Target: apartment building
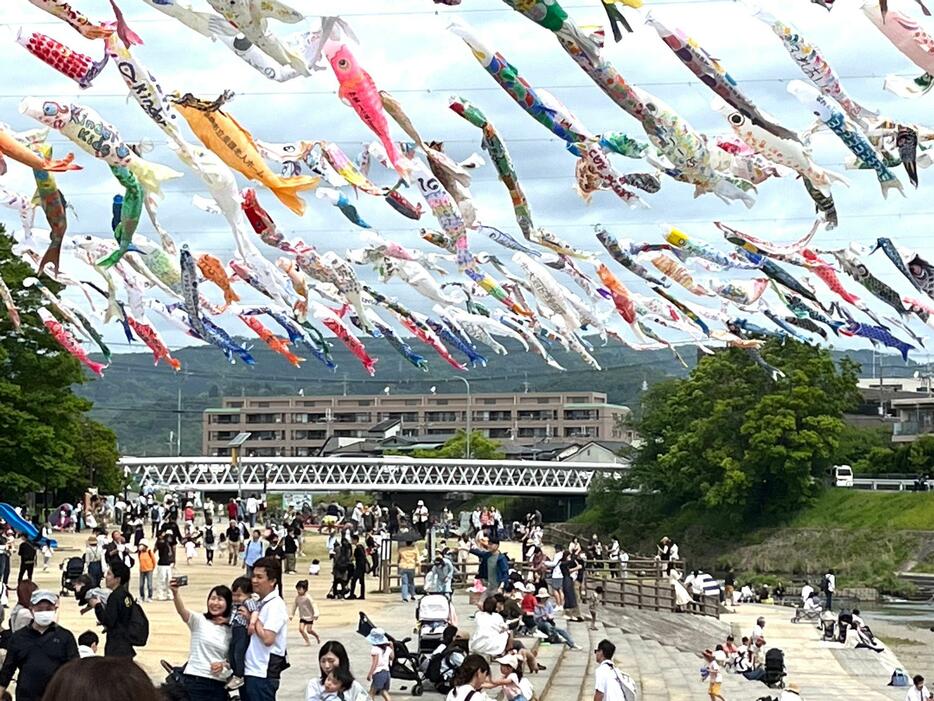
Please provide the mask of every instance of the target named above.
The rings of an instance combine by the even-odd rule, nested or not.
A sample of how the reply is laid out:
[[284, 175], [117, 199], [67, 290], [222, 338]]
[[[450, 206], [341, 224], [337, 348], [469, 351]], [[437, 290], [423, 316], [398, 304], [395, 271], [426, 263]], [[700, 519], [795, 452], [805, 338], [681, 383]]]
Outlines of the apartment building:
[[466, 427], [467, 411], [471, 412], [471, 429], [493, 439], [529, 446], [547, 439], [562, 441], [591, 439], [632, 442], [634, 434], [628, 423], [631, 413], [627, 407], [608, 403], [605, 393], [579, 391], [575, 392], [552, 392], [461, 394], [390, 395], [224, 397], [220, 408], [206, 409], [203, 415], [203, 450], [205, 455], [229, 455], [227, 443], [241, 431], [253, 434], [244, 446], [246, 455], [292, 457], [315, 456], [329, 438], [366, 438], [374, 425], [387, 421], [400, 421], [398, 435], [405, 437], [445, 438]]

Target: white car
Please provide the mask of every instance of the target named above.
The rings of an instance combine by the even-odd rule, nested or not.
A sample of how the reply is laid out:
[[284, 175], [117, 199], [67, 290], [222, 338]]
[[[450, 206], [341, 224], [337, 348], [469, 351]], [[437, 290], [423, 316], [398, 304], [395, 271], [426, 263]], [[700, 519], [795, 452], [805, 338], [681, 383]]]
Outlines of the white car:
[[838, 465], [833, 468], [834, 472], [834, 485], [837, 487], [852, 488], [854, 485], [854, 480], [852, 468], [847, 465]]

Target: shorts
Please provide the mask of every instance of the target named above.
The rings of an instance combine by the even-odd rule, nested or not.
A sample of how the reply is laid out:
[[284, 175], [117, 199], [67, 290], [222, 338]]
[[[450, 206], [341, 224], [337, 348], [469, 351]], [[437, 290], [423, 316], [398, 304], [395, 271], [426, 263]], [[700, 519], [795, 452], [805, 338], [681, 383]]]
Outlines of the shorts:
[[337, 522], [337, 516], [327, 515], [323, 517], [322, 522], [324, 526], [334, 526]]
[[563, 582], [563, 578], [549, 578], [548, 583], [551, 588], [556, 591], [562, 591]]
[[374, 674], [371, 686], [374, 694], [384, 691], [388, 692], [390, 688], [391, 678], [389, 670], [381, 670]]
[[314, 619], [303, 619], [303, 618], [299, 620], [301, 624], [310, 625], [308, 626], [313, 625], [314, 621]]
[[708, 694], [712, 696], [721, 696], [721, 682], [710, 682], [708, 689]]

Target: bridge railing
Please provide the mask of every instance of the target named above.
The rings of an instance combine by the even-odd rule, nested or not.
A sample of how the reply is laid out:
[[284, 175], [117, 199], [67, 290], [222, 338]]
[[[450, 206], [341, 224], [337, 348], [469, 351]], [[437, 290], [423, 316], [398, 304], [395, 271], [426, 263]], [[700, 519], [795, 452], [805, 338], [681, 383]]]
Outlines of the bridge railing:
[[330, 490], [424, 492], [470, 491], [475, 493], [556, 494], [585, 494], [596, 474], [612, 479], [620, 477], [629, 466], [603, 463], [570, 463], [535, 461], [417, 459], [401, 456], [390, 456], [381, 458], [243, 458], [237, 468], [226, 457], [123, 458], [119, 464], [141, 481], [165, 488], [207, 491], [286, 491], [293, 490], [326, 491]]

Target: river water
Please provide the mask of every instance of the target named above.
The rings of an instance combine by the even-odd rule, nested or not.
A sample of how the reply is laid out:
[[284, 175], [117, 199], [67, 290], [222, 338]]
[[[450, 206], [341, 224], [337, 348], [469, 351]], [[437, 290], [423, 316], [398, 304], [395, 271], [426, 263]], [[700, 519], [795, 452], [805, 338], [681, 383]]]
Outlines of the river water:
[[934, 602], [930, 601], [925, 602], [907, 601], [885, 601], [881, 602], [861, 602], [859, 608], [866, 619], [876, 619], [892, 623], [905, 623], [920, 627], [927, 628], [934, 626]]

